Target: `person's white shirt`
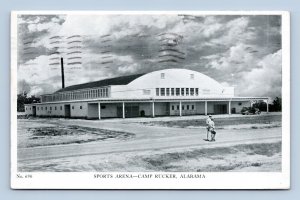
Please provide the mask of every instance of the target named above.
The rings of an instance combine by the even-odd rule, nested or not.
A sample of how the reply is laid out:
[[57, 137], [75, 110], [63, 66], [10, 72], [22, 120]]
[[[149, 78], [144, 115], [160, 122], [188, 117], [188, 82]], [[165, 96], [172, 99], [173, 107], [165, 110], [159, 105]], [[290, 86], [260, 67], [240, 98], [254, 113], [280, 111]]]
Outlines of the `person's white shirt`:
[[210, 127], [214, 129], [215, 129], [215, 124], [213, 120], [210, 120], [209, 125], [208, 123], [209, 127]]
[[212, 121], [210, 117], [206, 119], [206, 123], [209, 127], [210, 122]]

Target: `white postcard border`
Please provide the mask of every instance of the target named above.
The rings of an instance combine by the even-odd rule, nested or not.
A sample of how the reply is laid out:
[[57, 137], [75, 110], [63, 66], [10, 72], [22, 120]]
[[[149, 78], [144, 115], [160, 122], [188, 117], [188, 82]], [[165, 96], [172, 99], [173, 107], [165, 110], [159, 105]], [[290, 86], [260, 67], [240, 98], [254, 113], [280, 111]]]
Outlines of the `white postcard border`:
[[[290, 187], [290, 16], [289, 12], [283, 11], [13, 11], [11, 15], [11, 188], [16, 189], [289, 189]], [[209, 15], [282, 15], [282, 108], [282, 172], [217, 172], [212, 173], [204, 172], [181, 173], [159, 172], [130, 172], [126, 173], [122, 172], [53, 172], [31, 173], [17, 173], [17, 97], [17, 14], [73, 14], [88, 15], [95, 14], [99, 15], [104, 14], [182, 14]], [[117, 174], [125, 176], [124, 178], [116, 178]], [[180, 178], [180, 176], [190, 176], [195, 178]], [[108, 178], [111, 174], [114, 178]]]

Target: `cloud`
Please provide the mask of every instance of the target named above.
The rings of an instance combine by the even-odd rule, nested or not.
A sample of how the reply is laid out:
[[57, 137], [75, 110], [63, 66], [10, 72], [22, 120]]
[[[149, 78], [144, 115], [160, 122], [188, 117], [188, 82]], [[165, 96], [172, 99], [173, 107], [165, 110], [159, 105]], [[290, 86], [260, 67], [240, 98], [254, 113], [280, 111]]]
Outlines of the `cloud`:
[[[66, 44], [65, 38], [71, 35], [80, 35], [83, 42], [79, 44], [81, 53], [77, 55], [82, 63], [71, 67], [68, 63], [68, 55], [60, 53], [57, 57], [64, 57], [66, 86], [113, 77], [132, 74], [144, 73], [167, 68], [185, 68], [198, 71], [205, 74], [226, 85], [235, 85], [238, 94], [252, 96], [263, 95], [274, 95], [278, 90], [272, 94], [266, 90], [258, 89], [252, 78], [256, 77], [251, 73], [264, 73], [270, 69], [271, 61], [269, 57], [277, 55], [281, 48], [281, 18], [277, 16], [189, 16], [164, 15], [66, 15], [36, 16], [26, 15], [19, 17], [18, 78], [20, 85], [24, 81], [29, 84], [31, 92], [39, 94], [52, 92], [61, 87], [60, 74], [60, 66], [50, 66], [50, 54], [53, 50], [49, 38], [53, 36], [62, 36], [60, 50], [70, 47]], [[159, 33], [175, 33], [183, 36], [176, 46], [176, 50], [183, 52], [183, 58], [176, 63], [159, 63], [162, 48]], [[103, 42], [103, 35], [109, 35], [109, 43]], [[276, 76], [269, 83], [273, 82], [280, 77]], [[30, 42], [24, 46], [25, 38]], [[276, 67], [281, 67], [281, 64]]]
[[282, 80], [282, 51], [280, 50], [272, 54], [265, 56], [258, 64], [261, 68], [255, 68], [248, 72], [244, 72], [240, 83], [240, 87], [238, 93], [245, 96], [249, 95], [264, 96], [274, 97], [281, 96]]

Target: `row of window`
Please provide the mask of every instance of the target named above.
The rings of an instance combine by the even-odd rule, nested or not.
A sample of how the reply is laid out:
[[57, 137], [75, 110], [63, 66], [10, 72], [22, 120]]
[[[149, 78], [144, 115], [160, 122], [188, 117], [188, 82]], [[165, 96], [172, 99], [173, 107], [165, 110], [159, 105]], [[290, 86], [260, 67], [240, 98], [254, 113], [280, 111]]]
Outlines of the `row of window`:
[[[199, 94], [199, 88], [156, 88], [156, 96], [198, 96]], [[205, 89], [201, 91], [203, 92], [201, 93], [205, 94], [209, 94], [211, 90]]]
[[[184, 109], [189, 110], [195, 110], [195, 105], [182, 105], [182, 110], [186, 110]], [[171, 108], [171, 110], [179, 110], [180, 106], [178, 105], [174, 106], [176, 105], [172, 105]]]
[[97, 89], [93, 89], [82, 91], [78, 91], [61, 93], [57, 94], [47, 95], [42, 96], [42, 102], [51, 102], [58, 101], [75, 100], [90, 99], [99, 98], [108, 97], [108, 88], [101, 88]]
[[[48, 107], [46, 106], [44, 107], [37, 107], [37, 110], [41, 110], [39, 109], [43, 110], [46, 109], [44, 110], [48, 110]], [[49, 109], [51, 112], [54, 107], [54, 110], [57, 110], [57, 106], [51, 107], [53, 106], [49, 106]], [[60, 106], [60, 110], [63, 110], [63, 106]], [[73, 105], [72, 107], [73, 111], [75, 108]], [[82, 109], [82, 106], [79, 106], [79, 109]]]

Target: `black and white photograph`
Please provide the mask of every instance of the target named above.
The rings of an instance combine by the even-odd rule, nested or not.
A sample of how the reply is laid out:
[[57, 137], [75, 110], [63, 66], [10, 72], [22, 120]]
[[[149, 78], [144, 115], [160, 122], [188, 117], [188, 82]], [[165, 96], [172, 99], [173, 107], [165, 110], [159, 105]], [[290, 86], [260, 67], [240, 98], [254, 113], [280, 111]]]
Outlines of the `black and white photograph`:
[[46, 189], [183, 189], [285, 189], [289, 187], [289, 125], [289, 89], [289, 14], [285, 12], [217, 12], [107, 12], [19, 11], [12, 13], [11, 30], [11, 96], [12, 100], [11, 115], [11, 168], [12, 188]]

